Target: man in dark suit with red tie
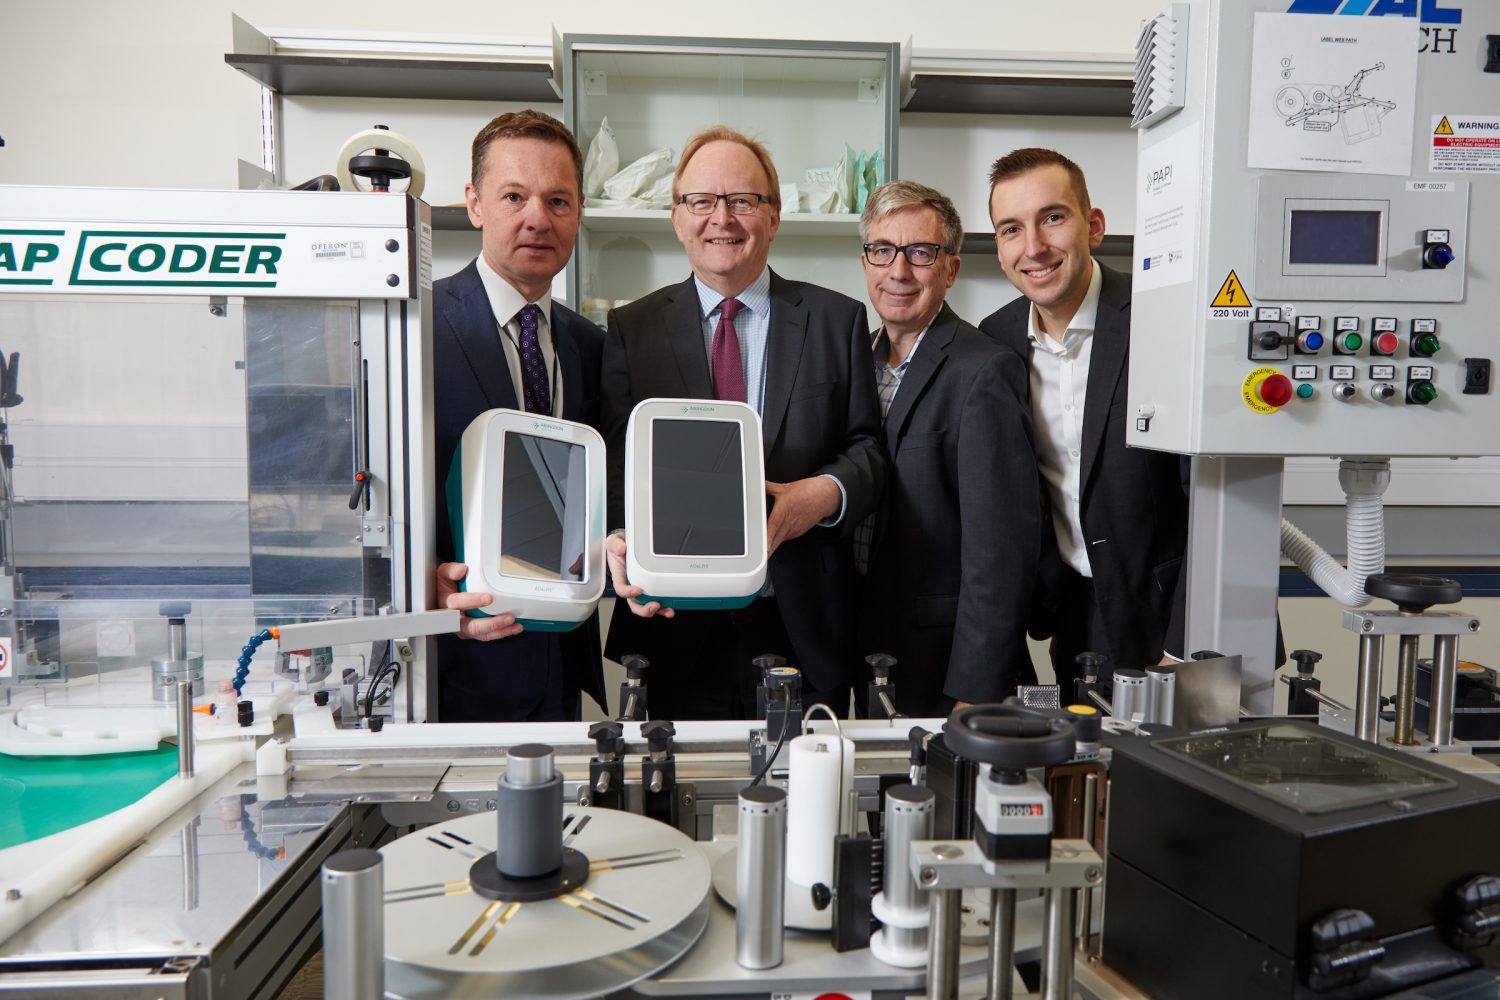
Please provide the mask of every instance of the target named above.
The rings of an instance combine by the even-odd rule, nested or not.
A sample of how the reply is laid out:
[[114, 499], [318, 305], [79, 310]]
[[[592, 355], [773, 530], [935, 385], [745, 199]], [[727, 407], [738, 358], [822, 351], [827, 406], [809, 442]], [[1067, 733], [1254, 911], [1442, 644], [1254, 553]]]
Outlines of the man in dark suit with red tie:
[[[471, 182], [464, 186], [469, 218], [482, 232], [482, 254], [461, 271], [433, 285], [435, 449], [440, 498], [459, 439], [474, 417], [492, 408], [522, 409], [596, 426], [602, 333], [597, 326], [551, 299], [551, 282], [569, 261], [582, 217], [582, 155], [572, 134], [558, 121], [532, 110], [498, 116], [477, 133], [472, 149]], [[439, 721], [533, 721], [578, 719], [582, 692], [606, 706], [597, 616], [567, 633], [527, 633], [511, 614], [462, 619], [460, 635], [438, 637]], [[445, 502], [437, 503], [438, 603], [451, 608], [479, 608], [491, 602], [488, 594], [457, 592], [467, 567], [451, 561], [455, 550]]]
[[783, 278], [768, 268], [769, 249], [779, 225], [780, 190], [774, 165], [764, 145], [721, 125], [696, 134], [685, 146], [674, 178], [672, 223], [692, 267], [691, 277], [611, 312], [603, 356], [602, 427], [609, 448], [611, 525], [623, 525], [623, 472], [625, 427], [634, 404], [652, 397], [719, 398], [746, 402], [762, 414], [766, 489], [772, 504], [767, 526], [769, 588], [744, 610], [676, 613], [634, 600], [643, 592], [625, 580], [624, 553], [628, 540], [617, 534], [609, 542], [611, 571], [620, 596], [606, 649], [611, 657], [637, 652], [651, 659], [649, 708], [659, 718], [748, 718], [754, 714], [757, 676], [749, 658], [761, 653], [783, 654], [803, 672], [804, 704], [823, 700], [845, 715], [858, 657], [855, 635], [859, 583], [849, 542], [854, 527], [873, 510], [887, 470], [878, 438], [880, 422], [869, 352], [869, 326], [863, 305], [831, 290]]

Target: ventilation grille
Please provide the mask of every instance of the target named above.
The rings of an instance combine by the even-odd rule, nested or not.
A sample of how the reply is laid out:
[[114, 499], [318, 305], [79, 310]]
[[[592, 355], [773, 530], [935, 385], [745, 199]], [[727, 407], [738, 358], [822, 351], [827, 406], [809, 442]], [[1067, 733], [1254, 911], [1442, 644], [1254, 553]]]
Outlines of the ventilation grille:
[[1188, 4], [1174, 3], [1158, 15], [1144, 22], [1137, 39], [1131, 128], [1144, 128], [1163, 120], [1185, 106], [1185, 92]]

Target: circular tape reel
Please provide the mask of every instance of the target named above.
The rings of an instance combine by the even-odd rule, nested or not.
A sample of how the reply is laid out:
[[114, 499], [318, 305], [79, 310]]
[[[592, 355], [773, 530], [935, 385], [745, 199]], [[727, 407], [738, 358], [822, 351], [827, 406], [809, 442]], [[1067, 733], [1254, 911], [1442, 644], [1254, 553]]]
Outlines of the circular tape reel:
[[342, 146], [336, 158], [336, 175], [343, 191], [368, 192], [368, 188], [360, 186], [349, 168], [349, 162], [355, 157], [373, 149], [384, 149], [406, 161], [411, 169], [411, 176], [405, 194], [419, 198], [425, 186], [425, 163], [420, 153], [410, 141], [398, 132], [372, 128], [360, 131], [349, 137]]

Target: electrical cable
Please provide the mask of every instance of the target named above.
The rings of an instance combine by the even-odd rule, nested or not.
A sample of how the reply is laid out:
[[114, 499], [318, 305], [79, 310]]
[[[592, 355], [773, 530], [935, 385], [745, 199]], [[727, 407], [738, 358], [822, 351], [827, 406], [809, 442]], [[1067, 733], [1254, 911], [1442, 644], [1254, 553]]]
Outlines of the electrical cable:
[[[754, 787], [763, 781], [783, 748], [787, 733], [791, 727], [784, 723], [773, 751], [748, 787]], [[785, 686], [781, 688], [783, 700], [783, 718], [790, 707], [791, 701], [790, 688]]]

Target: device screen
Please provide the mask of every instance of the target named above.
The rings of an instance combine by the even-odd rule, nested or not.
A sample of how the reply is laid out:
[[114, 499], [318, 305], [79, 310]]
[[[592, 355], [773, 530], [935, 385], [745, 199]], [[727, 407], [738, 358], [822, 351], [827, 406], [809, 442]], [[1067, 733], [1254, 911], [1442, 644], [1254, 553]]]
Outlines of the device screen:
[[1293, 209], [1290, 214], [1290, 236], [1287, 263], [1319, 265], [1374, 265], [1380, 263], [1380, 245], [1382, 214], [1379, 210], [1305, 210]]
[[656, 555], [706, 556], [744, 556], [746, 539], [743, 462], [738, 421], [657, 419], [652, 422], [651, 498], [653, 551]]
[[537, 579], [578, 582], [584, 579], [587, 512], [585, 449], [582, 445], [517, 433], [505, 433], [501, 502], [501, 572], [506, 575]]

